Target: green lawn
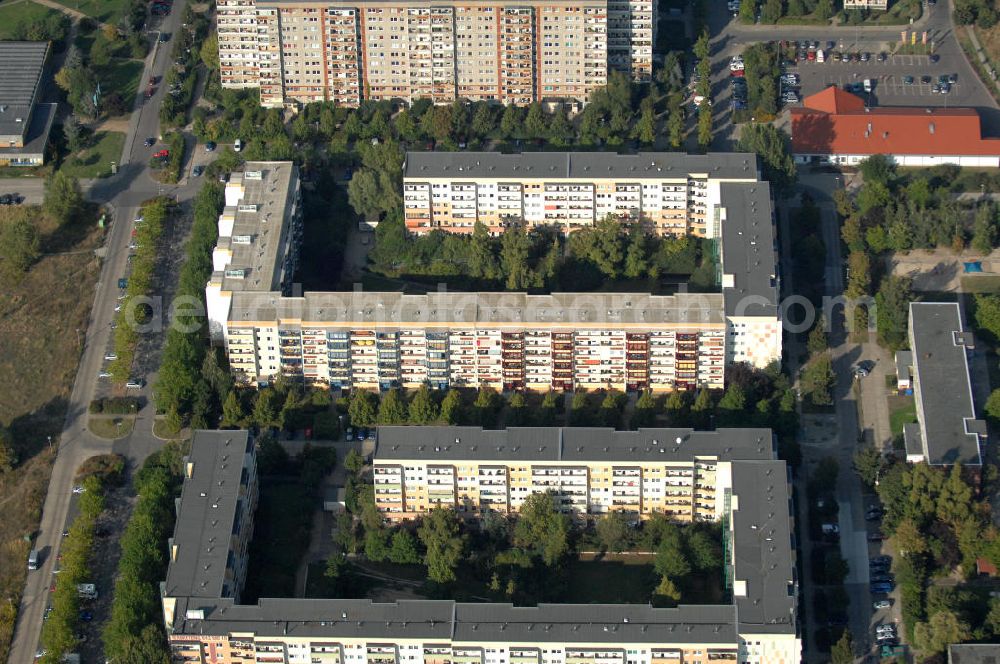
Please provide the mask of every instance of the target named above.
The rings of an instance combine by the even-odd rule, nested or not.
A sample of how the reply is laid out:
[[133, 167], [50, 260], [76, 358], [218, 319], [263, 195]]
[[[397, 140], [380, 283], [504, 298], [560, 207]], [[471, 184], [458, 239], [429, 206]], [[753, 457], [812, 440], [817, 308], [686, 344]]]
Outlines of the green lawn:
[[966, 293], [1000, 293], [1000, 275], [980, 275], [976, 276], [965, 276], [961, 277], [961, 281], [962, 291]]
[[95, 435], [102, 438], [111, 440], [124, 437], [128, 435], [132, 432], [134, 425], [134, 418], [129, 416], [117, 416], [113, 417], [101, 416], [91, 416], [88, 421], [88, 429]]
[[286, 481], [269, 476], [261, 482], [258, 507], [255, 518], [254, 536], [250, 546], [249, 568], [243, 602], [255, 603], [259, 597], [294, 597], [295, 576], [298, 566], [309, 545], [313, 513], [319, 506], [302, 483], [296, 480]]
[[106, 177], [111, 174], [111, 161], [118, 162], [121, 157], [125, 138], [125, 134], [120, 132], [99, 132], [93, 138], [93, 145], [77, 154], [69, 156], [63, 164], [60, 169], [73, 177], [82, 178], [93, 178]]
[[70, 9], [78, 11], [102, 22], [111, 23], [115, 23], [122, 14], [128, 4], [127, 0], [56, 0], [54, 1]]
[[659, 579], [651, 564], [631, 564], [619, 561], [575, 561], [567, 565], [567, 577], [573, 580], [567, 586], [563, 602], [568, 603], [613, 603], [648, 604]]
[[904, 424], [917, 422], [915, 400], [913, 396], [887, 396], [890, 413], [889, 414], [891, 433], [895, 436], [901, 434], [903, 429]]
[[34, 3], [29, 0], [25, 0], [16, 4], [6, 3], [0, 5], [0, 40], [7, 40], [12, 39], [14, 29], [24, 22], [40, 22], [50, 15], [58, 13], [57, 11]]
[[102, 93], [119, 92], [126, 104], [127, 108], [131, 109], [139, 88], [140, 80], [144, 66], [143, 62], [139, 60], [114, 58], [108, 67], [101, 68], [98, 74], [98, 80], [101, 85]]

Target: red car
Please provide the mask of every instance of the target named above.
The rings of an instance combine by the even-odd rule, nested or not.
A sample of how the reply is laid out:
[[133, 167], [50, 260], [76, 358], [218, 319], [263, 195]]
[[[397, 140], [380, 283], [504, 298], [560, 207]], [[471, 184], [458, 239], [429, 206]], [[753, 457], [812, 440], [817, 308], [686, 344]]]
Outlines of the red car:
[[738, 77], [744, 77], [745, 75], [745, 70], [743, 69], [740, 69], [736, 70], [731, 70], [731, 76]]
[[153, 155], [156, 158], [168, 158], [170, 153], [168, 149], [164, 149], [157, 152]]

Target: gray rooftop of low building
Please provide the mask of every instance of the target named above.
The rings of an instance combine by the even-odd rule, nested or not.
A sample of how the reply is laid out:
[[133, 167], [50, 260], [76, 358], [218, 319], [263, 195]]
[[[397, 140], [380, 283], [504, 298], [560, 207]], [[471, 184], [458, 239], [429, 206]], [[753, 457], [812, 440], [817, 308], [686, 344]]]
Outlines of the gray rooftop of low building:
[[948, 660], [949, 664], [1000, 664], [1000, 644], [953, 644], [948, 646]]
[[641, 429], [637, 431], [619, 431], [609, 428], [514, 427], [501, 430], [487, 430], [479, 427], [429, 426], [422, 427], [382, 426], [377, 429], [376, 461], [410, 460], [443, 461], [475, 460], [500, 463], [526, 461], [571, 463], [602, 462], [689, 462], [698, 457], [715, 457], [721, 460], [756, 459], [772, 459], [774, 455], [771, 429], [754, 428], [722, 429], [710, 431], [676, 428]]
[[[731, 644], [737, 640], [733, 606], [728, 605], [684, 605], [673, 608], [653, 608], [647, 605], [589, 604], [542, 604], [535, 607], [516, 607], [507, 603], [459, 603], [447, 600], [402, 600], [392, 603], [376, 603], [369, 600], [330, 599], [261, 599], [257, 605], [236, 605], [230, 600], [203, 601], [196, 598], [179, 598], [173, 634], [208, 634], [253, 633], [259, 641], [269, 635], [291, 638], [362, 638], [373, 640], [421, 639], [460, 642], [645, 643], [658, 644], [685, 643]], [[202, 610], [205, 619], [187, 619], [187, 610]]]
[[725, 210], [725, 219], [721, 221], [722, 236], [719, 248], [723, 278], [722, 283], [726, 314], [730, 316], [778, 316], [778, 299], [777, 258], [770, 191], [767, 181], [748, 183], [722, 183], [720, 190], [721, 205]]
[[241, 490], [241, 481], [247, 453], [252, 450], [253, 443], [247, 431], [199, 430], [193, 434], [190, 452], [186, 460], [185, 475], [174, 532], [171, 544], [177, 551], [176, 558], [169, 564], [164, 593], [170, 597], [179, 595], [203, 598], [217, 598], [222, 597], [231, 537], [234, 527]]
[[586, 324], [598, 327], [627, 325], [688, 324], [693, 327], [725, 323], [721, 294], [680, 293], [668, 296], [651, 295], [647, 293], [556, 293], [548, 295], [530, 295], [525, 293], [451, 292], [411, 295], [395, 292], [307, 292], [301, 297], [282, 297], [278, 292], [234, 292], [229, 317], [230, 322], [295, 321], [349, 324], [364, 323], [377, 324], [387, 328], [455, 323], [507, 325], [518, 328], [528, 324], [551, 327]]
[[[57, 114], [58, 104], [54, 103], [36, 104], [30, 118], [27, 131], [23, 136], [23, 147], [0, 146], [0, 157], [9, 158], [44, 157], [52, 127]], [[0, 129], [0, 134], [4, 133]]]
[[[243, 196], [238, 205], [227, 205], [222, 214], [235, 217], [231, 237], [218, 237], [217, 248], [231, 250], [232, 258], [224, 273], [213, 275], [213, 281], [222, 278], [223, 291], [280, 291], [284, 265], [283, 260], [291, 231], [289, 219], [296, 201], [296, 189], [298, 185], [297, 169], [293, 162], [271, 161], [267, 162], [246, 162], [244, 171], [232, 173], [226, 191], [243, 186]], [[231, 276], [242, 271], [242, 277]]]
[[913, 356], [911, 351], [907, 350], [900, 350], [895, 353], [894, 362], [897, 379], [907, 381], [912, 379], [911, 370], [913, 363]]
[[758, 180], [756, 155], [749, 153], [710, 153], [702, 155], [691, 155], [674, 152], [647, 152], [630, 155], [624, 155], [611, 152], [529, 152], [510, 154], [495, 152], [407, 152], [404, 167], [404, 179], [429, 179], [446, 178], [452, 180], [487, 178], [543, 179], [550, 178], [589, 180], [602, 179], [686, 179], [691, 176], [725, 179]]
[[746, 581], [746, 596], [734, 597], [739, 633], [796, 633], [795, 615], [797, 590], [797, 578], [793, 553], [796, 549], [790, 519], [792, 508], [787, 467], [784, 461], [773, 460], [761, 461], [740, 460], [734, 463], [732, 474], [732, 492], [738, 505], [732, 512], [733, 525], [734, 579]]
[[980, 422], [976, 420], [966, 346], [972, 342], [971, 336], [963, 330], [961, 311], [957, 303], [943, 303], [915, 302], [910, 304], [910, 343], [915, 371], [917, 406], [925, 459], [928, 463], [936, 465], [960, 462], [966, 465], [981, 465], [979, 434], [974, 432], [983, 430]]
[[0, 135], [23, 135], [29, 122], [33, 105], [35, 104], [49, 46], [48, 42], [20, 41], [0, 41]]

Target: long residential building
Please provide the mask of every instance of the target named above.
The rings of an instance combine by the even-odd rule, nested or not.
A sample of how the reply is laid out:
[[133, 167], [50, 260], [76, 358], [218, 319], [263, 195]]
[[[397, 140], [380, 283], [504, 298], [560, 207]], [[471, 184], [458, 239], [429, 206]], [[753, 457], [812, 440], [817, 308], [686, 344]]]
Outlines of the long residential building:
[[726, 490], [732, 487], [734, 467], [739, 461], [770, 460], [774, 455], [770, 429], [720, 429], [712, 432], [687, 429], [652, 429], [635, 431], [589, 428], [511, 428], [503, 430], [486, 430], [476, 427], [380, 427], [373, 465], [375, 504], [388, 520], [399, 521], [419, 517], [435, 507], [447, 507], [473, 517], [488, 512], [515, 514], [532, 493], [552, 492], [562, 510], [581, 520], [618, 511], [640, 520], [660, 513], [682, 522], [719, 520], [726, 510]]
[[723, 387], [726, 365], [744, 361], [760, 368], [781, 359], [782, 333], [770, 196], [765, 182], [723, 183], [717, 186], [725, 207], [715, 204], [706, 211], [708, 235], [715, 240], [720, 293], [655, 295], [644, 293], [434, 293], [416, 296], [393, 292], [290, 292], [301, 226], [298, 181], [289, 162], [250, 162], [243, 174], [234, 174], [226, 188], [227, 205], [219, 221], [219, 243], [213, 254], [214, 271], [206, 286], [207, 310], [213, 341], [224, 345], [236, 379], [259, 386], [282, 375], [336, 388], [443, 387], [493, 387], [500, 390], [643, 389], [664, 390]]
[[[731, 462], [731, 471], [702, 476], [700, 481], [721, 495], [714, 518], [721, 522], [724, 540], [724, 579], [733, 599], [725, 603], [654, 608], [647, 604], [545, 604], [520, 608], [507, 603], [464, 603], [445, 600], [409, 600], [387, 603], [350, 599], [261, 598], [254, 604], [240, 604], [240, 570], [246, 563], [246, 533], [253, 530], [252, 496], [257, 492], [252, 445], [240, 447], [246, 432], [195, 432], [186, 466], [188, 470], [181, 495], [166, 580], [161, 586], [163, 617], [174, 664], [603, 664], [797, 664], [802, 656], [796, 613], [798, 586], [790, 494], [785, 463], [774, 459], [770, 430], [717, 432], [722, 449], [707, 449], [688, 430], [647, 430], [632, 433], [643, 440], [611, 440], [603, 430], [582, 430], [578, 445], [609, 445], [595, 450], [609, 462], [629, 463], [633, 444], [651, 446], [658, 439], [667, 444], [664, 452], [678, 463]], [[450, 445], [450, 438], [477, 435], [464, 429], [410, 429], [420, 441], [436, 437], [440, 446]], [[507, 432], [506, 449], [539, 444], [542, 430], [516, 429]], [[402, 436], [378, 431], [378, 448]]]
[[656, 7], [654, 0], [525, 0], [514, 3], [485, 0], [357, 0], [341, 3], [324, 0], [216, 0], [221, 78], [225, 88], [259, 88], [263, 106], [278, 107], [326, 100], [353, 107], [363, 100], [414, 100], [426, 98], [440, 104], [462, 99], [523, 105], [538, 101], [586, 101], [593, 90], [607, 83], [608, 69], [618, 69], [641, 81], [651, 79]]
[[522, 221], [530, 227], [553, 226], [567, 232], [591, 226], [608, 217], [641, 223], [650, 231], [662, 235], [689, 235], [712, 238], [720, 236], [717, 210], [728, 205], [722, 194], [725, 183], [767, 188], [767, 183], [759, 181], [756, 155], [748, 153], [710, 153], [705, 155], [653, 152], [626, 155], [603, 152], [529, 152], [509, 155], [495, 152], [407, 152], [403, 176], [404, 217], [408, 232], [422, 234], [436, 230], [470, 234], [478, 221], [497, 234], [511, 221]]

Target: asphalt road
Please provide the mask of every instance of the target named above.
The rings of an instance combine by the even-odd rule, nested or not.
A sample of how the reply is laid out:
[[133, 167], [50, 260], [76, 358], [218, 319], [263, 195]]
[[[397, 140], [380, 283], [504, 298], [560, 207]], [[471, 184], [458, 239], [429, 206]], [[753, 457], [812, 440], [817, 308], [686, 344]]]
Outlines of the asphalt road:
[[[141, 202], [161, 193], [177, 195], [179, 201], [191, 199], [200, 183], [196, 181], [176, 187], [163, 187], [151, 179], [148, 167], [149, 149], [142, 144], [145, 137], [159, 135], [158, 110], [164, 91], [161, 85], [151, 100], [138, 99], [129, 126], [119, 172], [116, 176], [95, 182], [88, 193], [91, 199], [109, 204], [114, 220], [107, 238], [105, 259], [96, 291], [82, 356], [69, 400], [69, 405], [35, 543], [44, 556], [39, 570], [29, 573], [20, 608], [9, 660], [13, 664], [30, 664], [37, 649], [43, 613], [48, 601], [48, 588], [64, 530], [68, 522], [75, 472], [80, 463], [91, 455], [115, 451], [125, 454], [134, 465], [157, 448], [160, 442], [152, 435], [153, 408], [147, 404], [140, 413], [133, 433], [113, 445], [91, 435], [86, 429], [88, 404], [95, 394], [97, 378], [111, 334], [110, 324], [114, 316], [118, 277], [125, 274], [131, 223]], [[159, 44], [147, 58], [142, 81], [153, 75], [162, 76], [170, 64], [171, 43]], [[177, 2], [170, 16], [158, 27], [174, 36], [180, 26], [184, 2]], [[142, 391], [148, 402], [151, 376], [147, 376], [147, 387]]]

